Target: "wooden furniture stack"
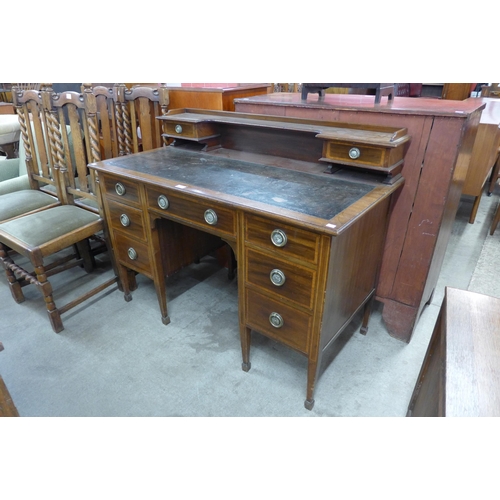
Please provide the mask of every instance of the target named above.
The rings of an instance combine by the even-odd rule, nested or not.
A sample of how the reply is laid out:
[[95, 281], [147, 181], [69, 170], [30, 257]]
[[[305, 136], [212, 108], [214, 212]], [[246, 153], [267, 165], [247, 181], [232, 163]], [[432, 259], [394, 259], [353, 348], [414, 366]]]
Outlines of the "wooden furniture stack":
[[400, 189], [404, 181], [401, 175], [405, 149], [410, 139], [405, 128], [323, 123], [310, 120], [287, 119], [247, 114], [187, 109], [171, 111], [161, 118], [167, 138], [175, 140], [172, 145], [149, 152], [99, 162], [89, 166], [98, 173], [102, 190], [104, 207], [126, 300], [130, 300], [134, 272], [142, 273], [154, 280], [163, 323], [171, 322], [167, 309], [165, 276], [179, 264], [186, 265], [186, 249], [192, 248], [193, 233], [202, 241], [206, 236], [229, 243], [237, 258], [240, 339], [244, 371], [250, 370], [250, 343], [252, 329], [294, 349], [308, 357], [306, 409], [314, 406], [313, 394], [323, 354], [359, 311], [364, 310], [362, 331], [366, 332], [371, 302], [375, 291], [393, 193]]
[[342, 122], [407, 128], [412, 140], [406, 153], [402, 174], [405, 178], [405, 185], [396, 198], [389, 225], [377, 294], [377, 299], [384, 303], [383, 318], [391, 335], [406, 342], [410, 341], [421, 312], [431, 298], [436, 285], [458, 206], [480, 120], [481, 113], [485, 105], [477, 100], [459, 101], [432, 99], [396, 97], [389, 103], [384, 99], [381, 104], [375, 104], [372, 96], [329, 94], [320, 99], [310, 96], [306, 102], [296, 93], [278, 93], [236, 100], [236, 111], [241, 112], [324, 120], [331, 123]]
[[420, 417], [500, 417], [500, 299], [468, 291], [447, 287], [445, 293], [445, 297], [409, 405], [407, 416]]

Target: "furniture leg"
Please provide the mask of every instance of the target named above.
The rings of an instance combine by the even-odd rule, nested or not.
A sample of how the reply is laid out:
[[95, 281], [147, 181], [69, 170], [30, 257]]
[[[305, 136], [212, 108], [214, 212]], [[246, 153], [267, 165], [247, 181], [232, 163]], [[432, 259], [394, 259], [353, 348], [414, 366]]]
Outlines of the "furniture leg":
[[500, 220], [500, 202], [499, 205], [497, 207], [494, 217], [490, 231], [490, 235], [493, 235]]
[[489, 186], [487, 195], [490, 197], [494, 190], [496, 182], [497, 182], [500, 171], [500, 154], [499, 154], [496, 161], [492, 172]]
[[251, 339], [251, 329], [245, 326], [240, 326], [240, 336], [242, 351], [242, 360], [243, 358], [242, 367], [243, 371], [247, 372], [251, 369], [251, 364], [249, 360], [250, 347]]
[[94, 257], [91, 252], [90, 245], [88, 239], [75, 243], [78, 250], [79, 255], [82, 259], [84, 269], [87, 273], [91, 273], [95, 267], [95, 261]]
[[13, 297], [16, 303], [20, 303], [24, 302], [25, 298], [22, 291], [22, 288], [13, 271], [7, 264], [13, 264], [13, 262], [7, 254], [7, 250], [4, 245], [0, 244], [0, 259], [4, 265], [5, 271], [12, 297]]
[[315, 387], [315, 383], [318, 377], [319, 370], [320, 364], [320, 359], [314, 360], [310, 358], [308, 359], [307, 380], [306, 400], [304, 401], [304, 405], [307, 410], [312, 410], [313, 406], [314, 408], [315, 401], [313, 397]]
[[365, 304], [364, 309], [362, 325], [360, 331], [361, 334], [366, 335], [366, 334], [368, 330], [368, 325], [371, 314], [373, 303], [374, 298], [374, 294], [372, 294], [372, 295]]
[[469, 223], [472, 224], [474, 223], [478, 209], [481, 199], [481, 195], [477, 196], [476, 195], [473, 206], [469, 220]]
[[42, 292], [46, 306], [47, 311], [52, 328], [55, 333], [59, 333], [64, 329], [59, 311], [56, 306], [54, 301], [52, 287], [46, 276], [45, 269], [43, 266], [35, 266], [35, 271], [38, 283], [37, 284]]

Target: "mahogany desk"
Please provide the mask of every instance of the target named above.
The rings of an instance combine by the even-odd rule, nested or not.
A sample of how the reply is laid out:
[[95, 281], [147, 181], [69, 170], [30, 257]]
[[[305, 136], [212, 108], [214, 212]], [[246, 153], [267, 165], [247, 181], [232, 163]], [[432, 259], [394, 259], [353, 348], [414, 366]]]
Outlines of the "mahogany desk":
[[323, 353], [361, 309], [365, 309], [362, 332], [366, 332], [371, 300], [374, 294], [385, 237], [392, 194], [402, 186], [401, 168], [408, 137], [405, 129], [340, 125], [329, 127], [310, 121], [201, 110], [173, 110], [161, 119], [166, 127], [166, 136], [175, 138], [173, 145], [147, 152], [103, 161], [89, 166], [97, 171], [113, 250], [126, 298], [130, 300], [131, 271], [140, 272], [154, 280], [163, 322], [168, 325], [165, 276], [202, 253], [203, 235], [220, 238], [232, 247], [237, 258], [239, 325], [244, 371], [250, 370], [249, 354], [252, 329], [308, 356], [306, 409], [314, 405], [313, 392]]
[[485, 105], [477, 100], [459, 101], [435, 99], [395, 97], [391, 102], [383, 96], [380, 104], [375, 104], [372, 96], [337, 94], [326, 94], [321, 100], [310, 94], [305, 102], [298, 93], [276, 93], [235, 100], [236, 112], [261, 113], [278, 116], [297, 117], [329, 121], [405, 127], [412, 139], [406, 154], [402, 173], [406, 183], [396, 199], [389, 226], [376, 298], [384, 303], [383, 318], [391, 335], [406, 342], [410, 341], [422, 310], [431, 300], [437, 282], [459, 203], [482, 110]]

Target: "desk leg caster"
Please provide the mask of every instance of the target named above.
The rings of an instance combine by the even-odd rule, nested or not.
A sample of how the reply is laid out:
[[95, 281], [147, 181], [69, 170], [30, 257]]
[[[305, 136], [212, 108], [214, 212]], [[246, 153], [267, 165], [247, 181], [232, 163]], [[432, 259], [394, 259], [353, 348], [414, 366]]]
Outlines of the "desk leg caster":
[[162, 322], [164, 325], [168, 325], [170, 323], [170, 319], [168, 315], [166, 316], [162, 316]]
[[242, 370], [246, 372], [248, 372], [249, 371], [251, 367], [251, 363], [249, 362], [247, 363], [243, 362], [242, 365]]
[[308, 410], [312, 410], [313, 406], [314, 408], [315, 401], [314, 399], [308, 400], [307, 398], [304, 403], [305, 408]]

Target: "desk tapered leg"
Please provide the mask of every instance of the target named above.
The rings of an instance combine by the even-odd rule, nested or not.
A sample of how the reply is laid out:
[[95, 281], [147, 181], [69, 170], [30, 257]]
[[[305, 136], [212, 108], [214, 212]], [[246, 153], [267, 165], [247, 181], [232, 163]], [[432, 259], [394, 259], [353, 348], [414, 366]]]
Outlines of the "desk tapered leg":
[[251, 329], [245, 326], [240, 326], [240, 333], [242, 352], [242, 358], [243, 360], [242, 365], [242, 369], [247, 372], [250, 370], [251, 366], [249, 359], [251, 338]]
[[309, 410], [313, 408], [315, 401], [313, 397], [314, 393], [315, 385], [318, 375], [320, 363], [320, 361], [309, 358], [308, 362], [307, 379], [307, 386], [306, 399], [304, 403], [305, 408]]

